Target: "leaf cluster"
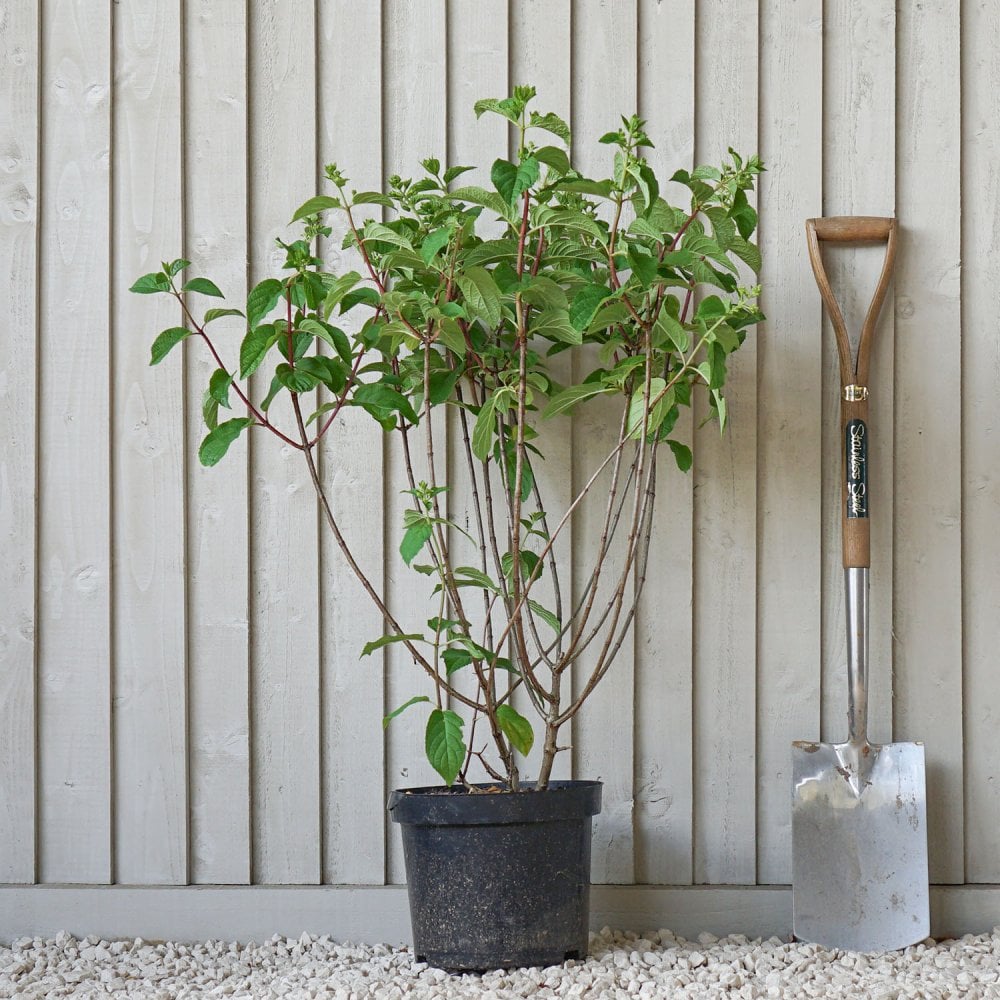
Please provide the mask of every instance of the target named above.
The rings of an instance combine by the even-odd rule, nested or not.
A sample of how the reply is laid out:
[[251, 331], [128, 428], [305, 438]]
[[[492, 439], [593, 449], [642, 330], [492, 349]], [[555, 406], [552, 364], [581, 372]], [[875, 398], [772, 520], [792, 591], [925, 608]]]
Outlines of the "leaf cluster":
[[[418, 631], [397, 628], [365, 646], [365, 655], [399, 642], [431, 668], [438, 699], [416, 696], [386, 716], [386, 722], [413, 705], [431, 704], [425, 747], [430, 762], [448, 784], [463, 776], [472, 754], [460, 715], [440, 700], [456, 671], [475, 671], [481, 698], [474, 711], [488, 716], [509, 777], [514, 752], [527, 755], [535, 741], [532, 726], [496, 689], [497, 670], [520, 685], [529, 683], [528, 663], [475, 631], [460, 609], [466, 587], [516, 618], [523, 608], [560, 640], [570, 621], [525, 595], [543, 572], [550, 537], [541, 500], [531, 512], [527, 503], [538, 489], [533, 467], [544, 458], [542, 426], [600, 398], [621, 402], [624, 438], [642, 449], [665, 441], [682, 472], [693, 464], [690, 447], [671, 436], [681, 409], [705, 391], [713, 418], [725, 427], [728, 359], [761, 317], [748, 276], [760, 268], [760, 252], [752, 240], [758, 219], [749, 197], [762, 163], [731, 150], [723, 164], [676, 171], [669, 179], [688, 190], [683, 205], [667, 202], [662, 181], [644, 155], [651, 145], [642, 120], [633, 114], [598, 140], [609, 148], [606, 176], [589, 176], [572, 166], [569, 126], [557, 115], [533, 110], [534, 87], [517, 87], [509, 97], [477, 101], [475, 113], [501, 116], [515, 132], [517, 153], [488, 165], [489, 184], [463, 184], [472, 167], [425, 159], [417, 177], [392, 176], [383, 191], [357, 191], [336, 163], [324, 169], [331, 191], [309, 199], [291, 215], [303, 235], [285, 244], [283, 270], [254, 284], [241, 308], [208, 308], [197, 320], [196, 297], [222, 298], [222, 292], [207, 277], [182, 278], [190, 263], [180, 258], [135, 281], [132, 292], [172, 294], [183, 307], [183, 324], [164, 330], [152, 343], [150, 364], [158, 364], [192, 334], [204, 340], [218, 362], [204, 394], [206, 432], [198, 454], [204, 465], [216, 465], [244, 431], [260, 426], [309, 454], [346, 406], [363, 411], [388, 434], [427, 434], [432, 412], [442, 406], [460, 412], [471, 458], [500, 480], [509, 515], [507, 546], [490, 574], [484, 535], [474, 539], [442, 513], [440, 496], [451, 484], [411, 482], [412, 506], [404, 520], [399, 552], [406, 565], [436, 580], [434, 595], [443, 608]], [[319, 254], [335, 213], [345, 233], [340, 250], [355, 250], [356, 269], [330, 270]], [[222, 319], [226, 333], [242, 328], [232, 363], [223, 364], [208, 328]], [[277, 398], [290, 396], [301, 430], [279, 428], [270, 416]], [[560, 383], [551, 360], [566, 351], [578, 352], [578, 381]], [[472, 560], [451, 550], [469, 544]]]

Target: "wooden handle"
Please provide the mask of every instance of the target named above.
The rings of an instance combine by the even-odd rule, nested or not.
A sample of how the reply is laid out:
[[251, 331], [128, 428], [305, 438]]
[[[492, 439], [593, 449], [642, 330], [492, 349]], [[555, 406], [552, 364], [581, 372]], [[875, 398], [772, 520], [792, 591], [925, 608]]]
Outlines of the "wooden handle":
[[895, 220], [890, 218], [862, 216], [845, 216], [808, 219], [806, 225], [815, 229], [819, 241], [844, 242], [884, 242], [888, 239]]
[[[841, 440], [843, 469], [842, 512], [843, 542], [843, 564], [845, 568], [870, 566], [868, 423], [868, 382], [871, 347], [880, 311], [890, 282], [896, 249], [897, 222], [891, 218], [859, 216], [808, 219], [806, 228], [809, 256], [818, 287], [834, 328], [838, 352], [842, 388], [841, 405]], [[826, 273], [819, 242], [886, 242], [886, 251], [881, 274], [863, 323], [856, 359], [853, 355], [845, 322]]]

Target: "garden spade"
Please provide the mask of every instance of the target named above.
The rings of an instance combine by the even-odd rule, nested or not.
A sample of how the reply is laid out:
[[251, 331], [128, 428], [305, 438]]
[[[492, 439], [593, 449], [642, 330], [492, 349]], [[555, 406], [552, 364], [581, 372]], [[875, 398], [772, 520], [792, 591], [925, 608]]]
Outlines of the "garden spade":
[[[840, 413], [843, 464], [842, 519], [846, 602], [848, 689], [848, 740], [843, 743], [794, 742], [793, 747], [793, 930], [796, 937], [828, 947], [859, 951], [895, 950], [924, 939], [929, 933], [928, 878], [924, 747], [919, 743], [871, 744], [867, 737], [870, 534], [869, 503], [868, 377], [871, 343], [891, 274], [896, 245], [896, 220], [870, 217], [812, 218], [806, 224], [809, 253], [816, 280], [836, 334], [842, 389]], [[824, 269], [820, 241], [886, 243], [884, 265], [861, 331], [856, 362], [841, 312]]]

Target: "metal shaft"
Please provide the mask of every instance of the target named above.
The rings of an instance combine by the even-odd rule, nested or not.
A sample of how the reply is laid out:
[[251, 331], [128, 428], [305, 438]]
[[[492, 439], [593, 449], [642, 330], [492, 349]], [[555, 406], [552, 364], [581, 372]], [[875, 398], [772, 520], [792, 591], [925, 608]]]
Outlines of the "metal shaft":
[[869, 568], [851, 567], [845, 569], [849, 703], [848, 708], [849, 743], [858, 746], [867, 743], [868, 687], [869, 580]]

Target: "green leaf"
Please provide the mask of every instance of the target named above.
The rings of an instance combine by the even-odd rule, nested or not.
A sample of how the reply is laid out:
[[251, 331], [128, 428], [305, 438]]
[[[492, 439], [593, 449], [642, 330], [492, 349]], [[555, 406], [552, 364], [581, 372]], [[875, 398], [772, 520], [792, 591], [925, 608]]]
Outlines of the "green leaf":
[[529, 754], [534, 741], [534, 736], [531, 723], [507, 703], [498, 706], [496, 713], [497, 724], [510, 741], [512, 746], [520, 753], [525, 756]]
[[543, 411], [542, 415], [543, 419], [547, 419], [570, 410], [579, 402], [590, 397], [611, 392], [612, 388], [599, 382], [590, 382], [581, 384], [570, 386], [560, 392], [553, 397]]
[[184, 269], [190, 266], [190, 261], [183, 259], [176, 259], [168, 265], [165, 268], [170, 277], [174, 277]]
[[746, 263], [755, 273], [760, 271], [762, 264], [760, 251], [758, 247], [741, 236], [737, 236], [730, 240], [730, 251]]
[[210, 431], [218, 425], [218, 417], [219, 403], [207, 389], [203, 396], [202, 403], [202, 410], [203, 420]]
[[748, 241], [755, 230], [758, 220], [757, 212], [749, 203], [744, 190], [738, 190], [734, 196], [730, 215], [736, 225], [740, 235], [743, 239]]
[[486, 574], [480, 570], [474, 567], [463, 566], [455, 569], [455, 575], [463, 578], [475, 585], [492, 592], [497, 592], [499, 588], [495, 582]]
[[417, 424], [419, 419], [407, 398], [389, 386], [381, 383], [370, 383], [358, 387], [353, 394], [353, 399], [356, 404], [362, 406], [372, 414], [379, 422], [397, 412], [409, 423]]
[[[268, 393], [261, 402], [260, 407], [262, 411], [266, 412], [269, 408], [274, 399], [283, 387], [279, 377], [273, 376]], [[306, 422], [306, 426], [309, 426], [313, 419], [320, 414], [316, 413]], [[336, 405], [335, 403], [325, 404], [331, 409]]]
[[430, 403], [436, 405], [442, 404], [450, 398], [458, 381], [462, 374], [462, 370], [459, 366], [453, 369], [445, 369], [432, 372], [429, 379], [428, 396]]
[[305, 317], [298, 325], [298, 330], [311, 334], [331, 346], [345, 363], [350, 364], [352, 360], [350, 343], [345, 333], [340, 329], [311, 317]]
[[591, 333], [603, 330], [617, 323], [630, 321], [631, 315], [625, 303], [618, 299], [609, 299], [598, 308], [588, 325], [586, 332]]
[[352, 197], [352, 205], [375, 204], [385, 207], [392, 208], [394, 204], [393, 200], [388, 196], [378, 192], [369, 191], [355, 193]]
[[454, 782], [464, 761], [466, 749], [461, 729], [464, 723], [461, 717], [451, 710], [434, 709], [428, 720], [425, 741], [426, 756], [431, 765], [449, 787]]
[[363, 303], [376, 308], [379, 306], [381, 300], [378, 292], [373, 288], [365, 286], [352, 291], [345, 295], [340, 303], [340, 314], [342, 315], [352, 309], [355, 305]]
[[473, 657], [469, 651], [462, 649], [455, 649], [449, 648], [444, 650], [442, 657], [445, 664], [446, 672], [449, 676], [456, 671], [471, 664]]
[[[537, 580], [542, 574], [542, 570], [536, 568], [543, 564], [538, 554], [528, 550], [520, 551], [521, 579], [526, 580], [534, 575]], [[513, 554], [507, 551], [501, 558], [501, 567], [506, 578], [512, 580], [513, 568]]]
[[420, 247], [419, 253], [424, 262], [429, 266], [431, 262], [441, 249], [447, 246], [450, 240], [452, 230], [446, 226], [438, 229], [428, 235], [424, 240]]
[[429, 522], [421, 522], [410, 525], [405, 532], [399, 548], [400, 553], [406, 565], [410, 565], [412, 561], [431, 537], [434, 529]]
[[525, 156], [517, 167], [513, 190], [512, 201], [516, 200], [538, 180], [540, 171], [539, 161], [532, 156]]
[[571, 131], [566, 122], [556, 114], [550, 113], [541, 114], [537, 112], [532, 112], [528, 121], [528, 127], [534, 127], [543, 129], [555, 135], [568, 145], [571, 141]]
[[535, 600], [529, 599], [528, 604], [532, 611], [540, 618], [557, 634], [561, 631], [561, 623], [555, 614], [542, 606]]
[[656, 431], [654, 416], [656, 405], [653, 401], [666, 389], [666, 383], [663, 378], [655, 377], [650, 380], [649, 398], [650, 408], [646, 419], [647, 401], [644, 391], [644, 386], [640, 386], [633, 394], [629, 410], [626, 433], [628, 437], [637, 439], [641, 437], [644, 424], [646, 428], [646, 436], [651, 437]]
[[373, 221], [366, 224], [363, 231], [364, 241], [377, 241], [391, 244], [412, 251], [413, 247], [408, 239], [382, 223]]
[[462, 292], [466, 307], [469, 312], [480, 317], [490, 327], [498, 326], [501, 318], [501, 301], [499, 291], [491, 274], [482, 267], [469, 267], [457, 277], [457, 282]]
[[223, 294], [215, 284], [209, 279], [202, 277], [194, 277], [184, 284], [182, 291], [187, 292], [194, 292], [215, 297], [225, 298]]
[[562, 149], [555, 146], [546, 146], [534, 151], [533, 156], [541, 163], [545, 163], [556, 175], [562, 175], [570, 172], [571, 166], [567, 153]]
[[274, 331], [273, 325], [265, 324], [250, 331], [242, 342], [240, 350], [240, 379], [246, 379], [257, 369], [270, 349], [277, 341], [279, 334]]
[[383, 718], [383, 729], [387, 728], [390, 721], [399, 715], [408, 708], [413, 705], [419, 703], [429, 702], [431, 700], [426, 696], [417, 696], [410, 699]]
[[499, 157], [494, 162], [491, 169], [491, 179], [499, 194], [507, 204], [512, 204], [515, 198], [514, 190], [518, 172], [518, 168], [512, 163]]
[[421, 634], [390, 634], [381, 637], [366, 644], [361, 653], [361, 657], [368, 656], [373, 652], [388, 645], [408, 641], [423, 641], [425, 637]]
[[519, 291], [523, 301], [539, 308], [552, 308], [566, 310], [568, 302], [565, 292], [562, 287], [549, 277], [543, 276], [528, 279], [528, 284]]
[[576, 209], [566, 208], [558, 208], [539, 213], [539, 223], [546, 226], [559, 227], [584, 233], [591, 236], [603, 245], [606, 235], [600, 224], [590, 216]]
[[248, 324], [251, 330], [256, 329], [265, 316], [275, 307], [282, 294], [282, 284], [279, 280], [271, 278], [260, 282], [249, 294], [247, 300], [247, 314]]
[[476, 169], [476, 166], [464, 166], [456, 165], [447, 168], [442, 176], [445, 184], [450, 183], [462, 174]]
[[586, 284], [574, 296], [569, 312], [569, 319], [574, 329], [582, 332], [587, 328], [601, 302], [611, 294], [610, 289], [604, 285]]
[[136, 280], [129, 290], [134, 293], [141, 294], [150, 294], [170, 291], [170, 282], [166, 275], [161, 272], [153, 272], [145, 275]]
[[314, 215], [328, 209], [342, 207], [340, 199], [337, 197], [320, 195], [309, 199], [298, 208], [292, 218], [291, 223], [296, 222], [307, 216]]
[[502, 218], [510, 222], [514, 221], [514, 215], [510, 207], [504, 199], [498, 194], [476, 186], [471, 186], [456, 189], [448, 193], [447, 197], [451, 200], [468, 202], [485, 206]]
[[361, 275], [355, 271], [350, 271], [336, 278], [329, 287], [323, 306], [323, 315], [328, 318], [333, 309], [342, 301], [347, 294], [361, 279]]
[[180, 327], [174, 327], [163, 331], [157, 336], [152, 345], [150, 365], [156, 365], [164, 359], [173, 347], [188, 337], [192, 335], [193, 331]]
[[293, 369], [288, 363], [282, 363], [277, 366], [275, 376], [284, 388], [296, 393], [308, 392], [316, 388], [317, 380], [314, 376], [297, 367]]
[[308, 374], [323, 383], [333, 394], [340, 394], [346, 386], [347, 373], [343, 364], [339, 360], [326, 356], [318, 355], [301, 358], [297, 363], [296, 370]]
[[206, 325], [216, 319], [229, 316], [239, 316], [243, 318], [244, 314], [241, 310], [233, 308], [211, 308], [205, 311], [203, 324]]
[[228, 395], [230, 387], [232, 383], [232, 375], [225, 370], [220, 368], [215, 370], [210, 377], [208, 391], [210, 396], [222, 406], [229, 408], [230, 406]]
[[517, 254], [517, 241], [513, 239], [508, 239], [489, 240], [470, 250], [464, 258], [464, 262], [467, 266], [492, 263], [503, 260], [512, 261], [516, 260]]
[[693, 457], [690, 448], [679, 442], [673, 439], [667, 439], [667, 443], [673, 453], [677, 465], [681, 472], [686, 472], [691, 469], [693, 462]]
[[474, 109], [477, 119], [485, 112], [492, 112], [502, 116], [515, 124], [519, 123], [520, 111], [516, 103], [508, 99], [499, 99], [492, 98], [475, 101]]
[[543, 310], [534, 317], [530, 325], [530, 334], [540, 336], [559, 342], [577, 345], [583, 342], [582, 332], [571, 323], [570, 314], [566, 308], [553, 308]]
[[659, 347], [663, 346], [668, 342], [680, 353], [684, 353], [689, 349], [690, 341], [688, 332], [679, 321], [665, 309], [661, 310], [653, 329], [653, 341], [655, 346]]
[[559, 188], [577, 193], [586, 194], [609, 198], [613, 189], [613, 185], [610, 179], [598, 181], [586, 178], [579, 177], [559, 180]]
[[199, 459], [202, 465], [208, 467], [216, 465], [226, 453], [233, 442], [239, 437], [243, 430], [252, 425], [254, 421], [250, 418], [234, 418], [215, 427], [203, 440], [199, 450]]
[[711, 393], [712, 400], [715, 406], [718, 416], [720, 427], [720, 434], [724, 432], [727, 420], [727, 402], [718, 389], [713, 389]]
[[481, 407], [475, 423], [471, 442], [473, 453], [481, 461], [486, 461], [489, 456], [495, 431], [495, 412], [498, 398], [494, 395], [489, 397]]

